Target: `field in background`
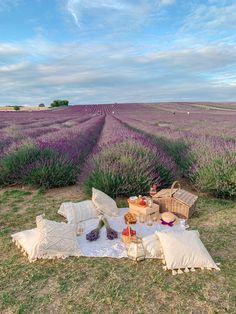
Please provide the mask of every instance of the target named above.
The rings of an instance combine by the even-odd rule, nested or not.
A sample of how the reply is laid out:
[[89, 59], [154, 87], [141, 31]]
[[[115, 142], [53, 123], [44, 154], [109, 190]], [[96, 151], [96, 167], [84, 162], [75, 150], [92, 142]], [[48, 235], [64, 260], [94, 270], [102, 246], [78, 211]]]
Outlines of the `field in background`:
[[[79, 182], [83, 184], [85, 190], [90, 191], [92, 184], [105, 191], [112, 196], [127, 195], [133, 193], [137, 193], [141, 190], [146, 191], [151, 184], [156, 183], [161, 187], [167, 186], [175, 179], [184, 178], [198, 190], [204, 191], [219, 197], [234, 198], [236, 194], [236, 131], [235, 125], [236, 117], [236, 105], [232, 103], [227, 104], [211, 103], [153, 103], [149, 104], [123, 104], [70, 106], [53, 110], [34, 112], [2, 112], [0, 116], [0, 184], [5, 186], [15, 184], [27, 184], [37, 187], [49, 188], [69, 185]], [[133, 182], [137, 183], [135, 188]]]

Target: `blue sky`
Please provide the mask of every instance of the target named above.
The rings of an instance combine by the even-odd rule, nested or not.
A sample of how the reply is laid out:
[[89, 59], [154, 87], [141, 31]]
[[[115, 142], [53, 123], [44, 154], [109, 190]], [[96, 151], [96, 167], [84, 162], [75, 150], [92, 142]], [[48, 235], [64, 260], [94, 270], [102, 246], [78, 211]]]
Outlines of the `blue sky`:
[[236, 101], [236, 1], [230, 0], [79, 0], [0, 0], [0, 105], [37, 105], [42, 102], [49, 105], [55, 98], [69, 99], [71, 104], [125, 102], [182, 101]]

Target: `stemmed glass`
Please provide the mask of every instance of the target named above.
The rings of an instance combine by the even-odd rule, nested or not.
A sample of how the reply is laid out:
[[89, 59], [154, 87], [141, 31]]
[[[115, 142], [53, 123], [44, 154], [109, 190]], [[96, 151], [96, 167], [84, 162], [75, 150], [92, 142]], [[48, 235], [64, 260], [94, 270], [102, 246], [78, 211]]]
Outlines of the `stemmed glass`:
[[80, 222], [79, 224], [78, 222], [77, 229], [77, 235], [82, 235], [84, 231], [85, 227], [84, 222]]
[[154, 223], [157, 222], [158, 218], [156, 212], [154, 215], [153, 213], [152, 220]]
[[157, 192], [157, 185], [153, 185], [150, 189], [149, 193], [152, 198]]
[[145, 220], [144, 215], [140, 214], [139, 213], [138, 220], [140, 224], [141, 222], [141, 224], [145, 222]]
[[152, 226], [153, 224], [153, 223], [151, 215], [148, 215], [147, 222], [147, 226]]
[[148, 206], [151, 208], [153, 205], [153, 201], [151, 197], [149, 197], [148, 200]]

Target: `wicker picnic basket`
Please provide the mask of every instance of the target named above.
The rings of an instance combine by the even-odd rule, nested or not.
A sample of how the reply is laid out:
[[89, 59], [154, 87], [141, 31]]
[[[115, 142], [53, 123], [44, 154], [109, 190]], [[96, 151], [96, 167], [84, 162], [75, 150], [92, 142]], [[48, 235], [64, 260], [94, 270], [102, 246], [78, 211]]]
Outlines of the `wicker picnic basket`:
[[[153, 201], [158, 204], [159, 204], [160, 208], [160, 212], [162, 212], [169, 211], [174, 213], [178, 216], [182, 218], [190, 218], [195, 209], [197, 200], [198, 198], [197, 196], [189, 192], [182, 189], [179, 182], [175, 181], [172, 185], [170, 189], [163, 189], [157, 193], [153, 197]], [[177, 186], [177, 188], [174, 187]]]

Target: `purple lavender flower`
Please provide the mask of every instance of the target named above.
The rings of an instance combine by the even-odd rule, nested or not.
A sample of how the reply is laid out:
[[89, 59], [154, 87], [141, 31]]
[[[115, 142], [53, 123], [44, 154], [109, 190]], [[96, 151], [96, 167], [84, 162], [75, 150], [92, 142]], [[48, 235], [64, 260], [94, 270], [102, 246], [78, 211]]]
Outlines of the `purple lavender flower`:
[[106, 228], [107, 236], [108, 239], [111, 240], [118, 238], [118, 234], [117, 231], [116, 231], [110, 227], [110, 226], [106, 218], [104, 217], [102, 220]]
[[99, 236], [100, 231], [104, 224], [103, 220], [101, 219], [100, 218], [97, 228], [91, 231], [86, 235], [86, 239], [89, 241], [95, 241], [99, 238], [100, 234]]
[[95, 241], [99, 238], [99, 234], [100, 230], [97, 228], [91, 231], [86, 235], [86, 239], [89, 241]]

